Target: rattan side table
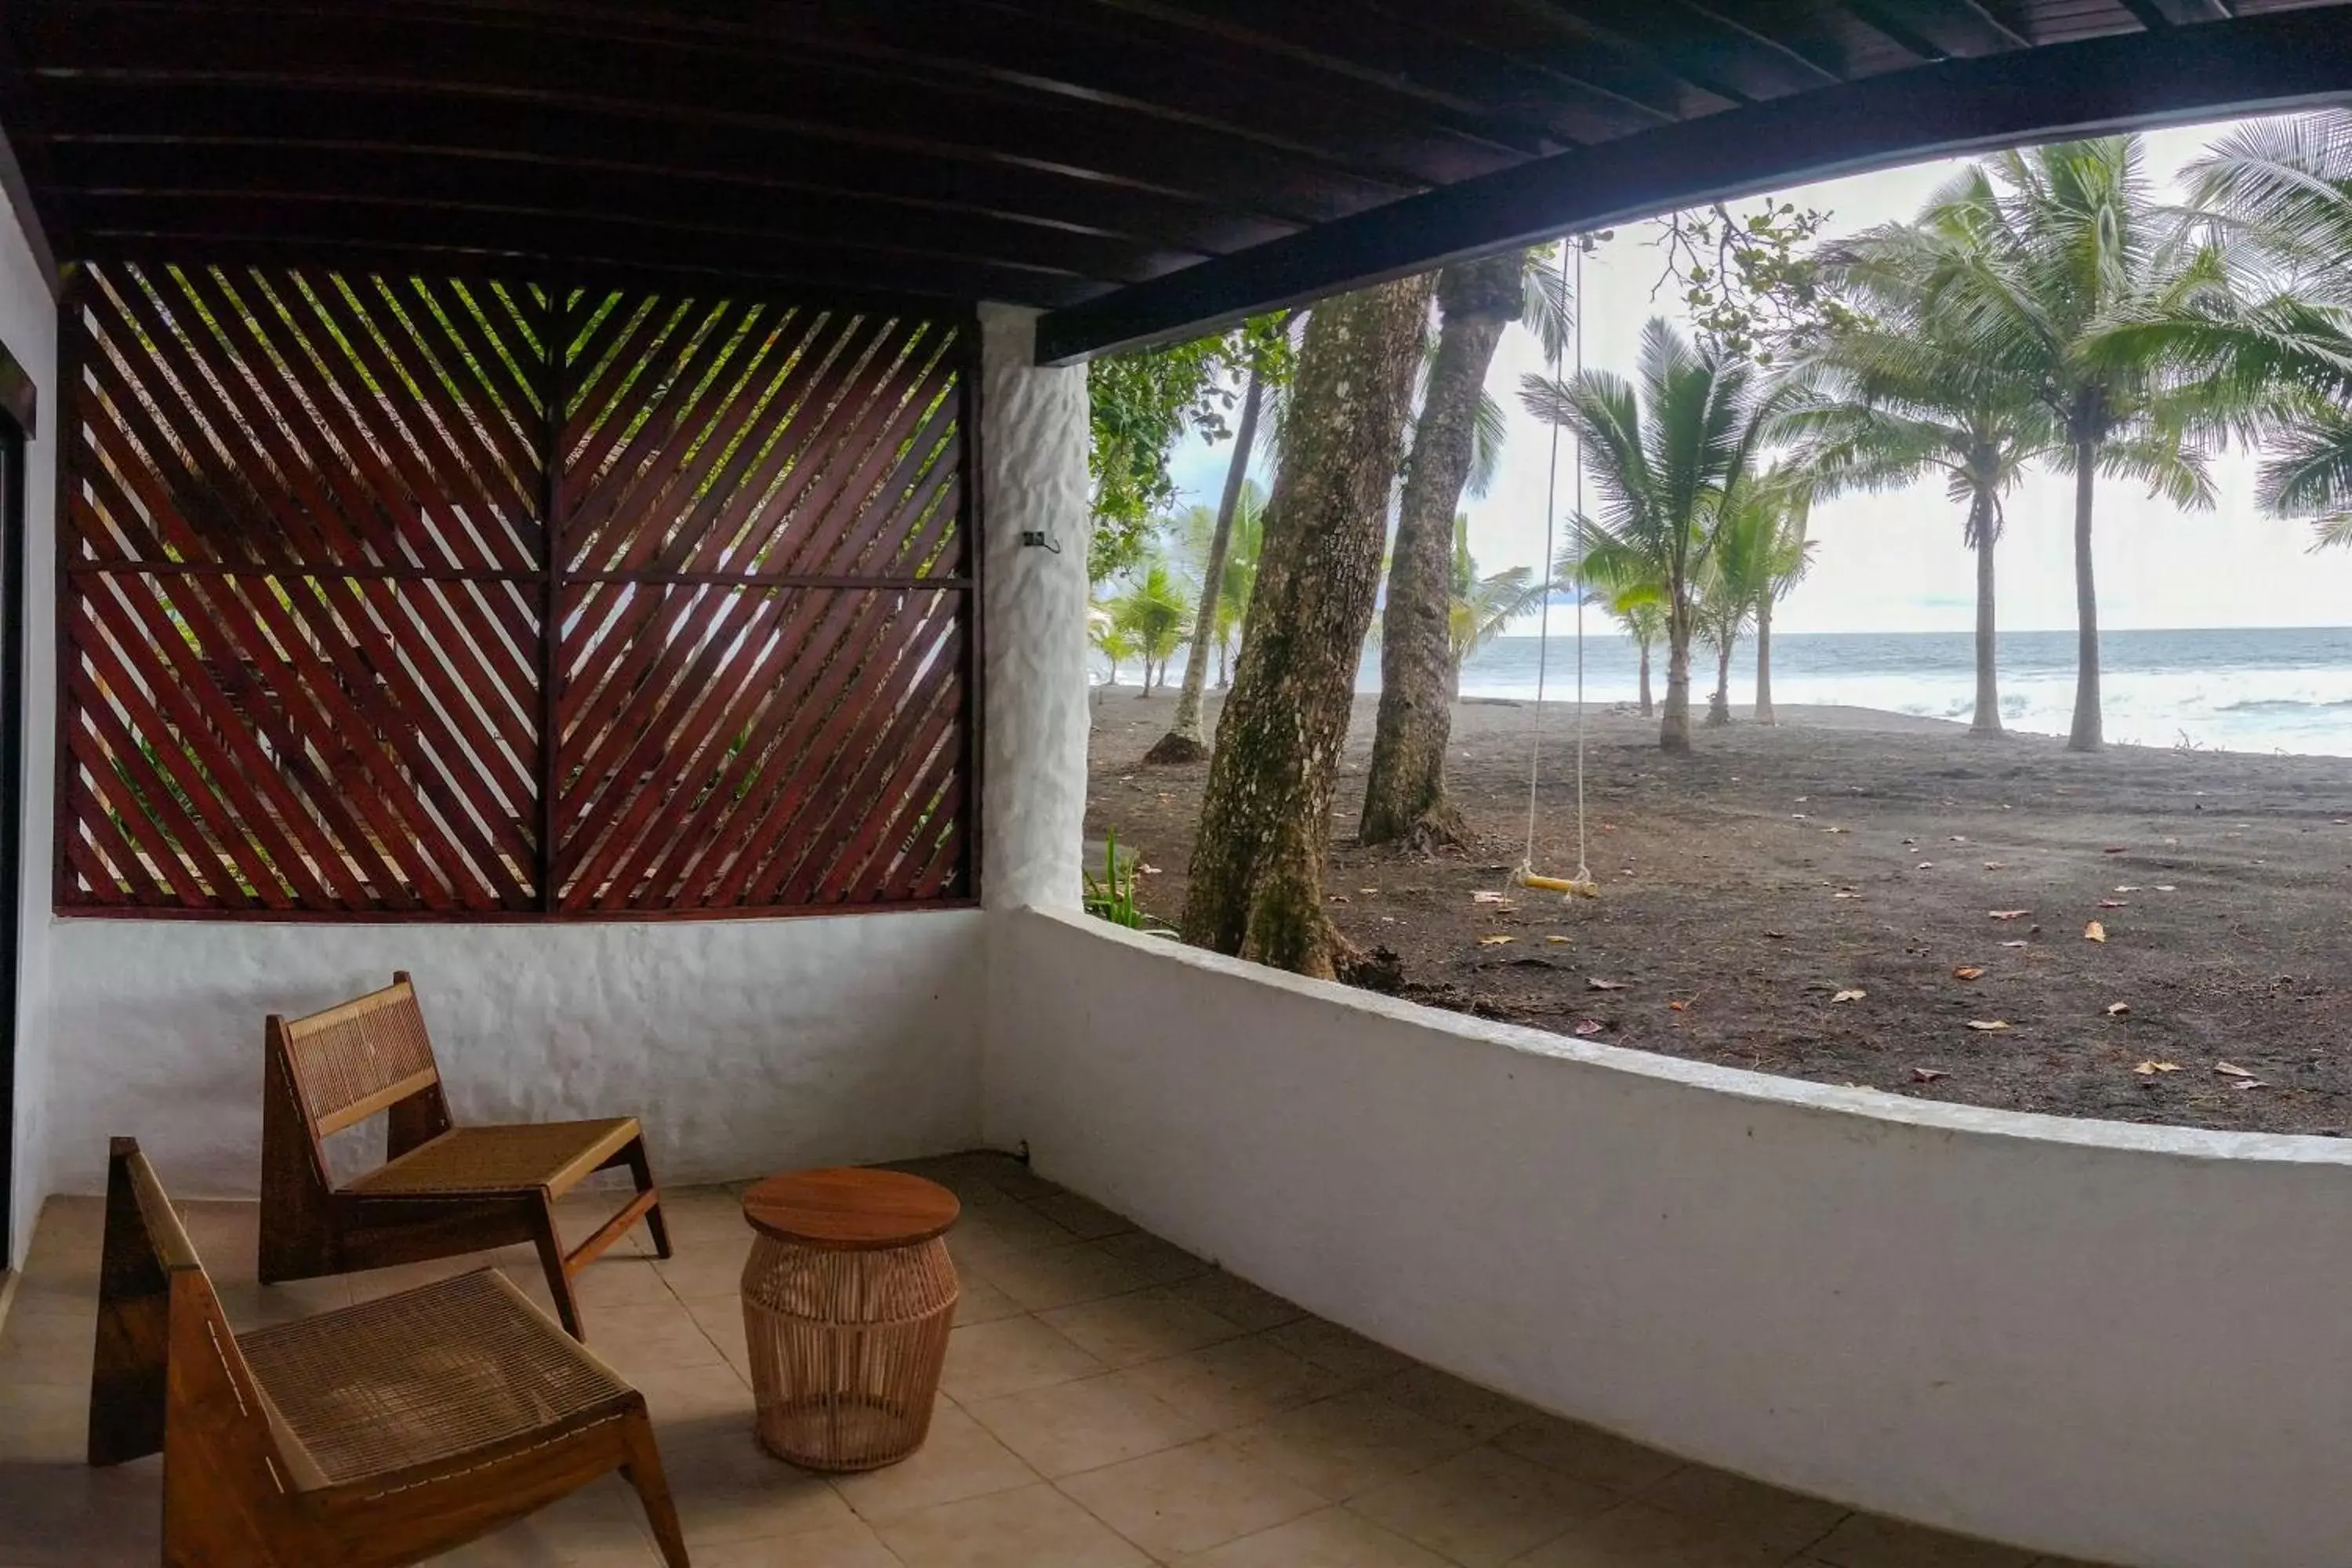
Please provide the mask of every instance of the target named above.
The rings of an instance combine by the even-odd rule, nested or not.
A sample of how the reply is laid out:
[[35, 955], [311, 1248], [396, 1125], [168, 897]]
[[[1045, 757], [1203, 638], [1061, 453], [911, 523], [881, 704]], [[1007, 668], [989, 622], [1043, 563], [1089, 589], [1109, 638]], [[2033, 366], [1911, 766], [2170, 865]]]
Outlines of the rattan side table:
[[756, 1235], [741, 1283], [759, 1440], [772, 1454], [810, 1469], [842, 1473], [875, 1468], [904, 1459], [928, 1435], [960, 1287], [942, 1238], [961, 1213], [955, 1195], [935, 1184], [903, 1173], [855, 1168], [804, 1171], [767, 1178], [745, 1192], [742, 1213]]

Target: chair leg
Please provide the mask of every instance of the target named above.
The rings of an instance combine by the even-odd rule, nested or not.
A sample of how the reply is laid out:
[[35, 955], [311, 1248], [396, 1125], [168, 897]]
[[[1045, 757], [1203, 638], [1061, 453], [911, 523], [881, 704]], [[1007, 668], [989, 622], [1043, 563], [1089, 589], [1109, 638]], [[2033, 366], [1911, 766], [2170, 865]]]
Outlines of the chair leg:
[[533, 1239], [562, 1326], [576, 1340], [586, 1341], [566, 1260], [556, 1227], [553, 1197], [541, 1191], [540, 1212], [535, 1221]]
[[[630, 1142], [624, 1153], [633, 1175], [636, 1191], [640, 1194], [656, 1190], [642, 1135]], [[660, 1203], [656, 1200], [645, 1215], [646, 1224], [656, 1247], [657, 1258], [666, 1260], [674, 1256]]]
[[642, 1500], [649, 1525], [668, 1568], [690, 1568], [678, 1515], [667, 1485], [648, 1415], [641, 1411], [625, 1418], [623, 1424], [624, 1440], [629, 1457], [624, 1467], [625, 1475]]

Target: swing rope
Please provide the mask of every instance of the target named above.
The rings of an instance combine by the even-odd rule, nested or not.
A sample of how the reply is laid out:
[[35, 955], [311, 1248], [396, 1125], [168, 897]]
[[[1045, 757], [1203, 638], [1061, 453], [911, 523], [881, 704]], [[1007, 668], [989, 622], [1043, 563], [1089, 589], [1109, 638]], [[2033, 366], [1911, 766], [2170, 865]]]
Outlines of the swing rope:
[[[1528, 800], [1526, 849], [1518, 877], [1521, 885], [1561, 892], [1568, 897], [1598, 897], [1598, 887], [1589, 868], [1585, 800], [1585, 669], [1582, 536], [1580, 529], [1577, 546], [1575, 777], [1578, 860], [1573, 879], [1541, 878], [1534, 871], [1542, 731], [1548, 681], [1549, 586], [1544, 588], [1539, 607], [1538, 662]], [[1562, 241], [1559, 280], [1562, 293], [1572, 299], [1578, 313], [1572, 331], [1576, 372], [1581, 375], [1582, 247], [1570, 236]], [[1540, 571], [1548, 576], [1555, 565], [1559, 424], [1553, 422], [1550, 435], [1546, 500], [1545, 548]], [[1575, 443], [1577, 516], [1582, 517], [1584, 494], [1581, 433]], [[1556, 345], [1550, 360], [1553, 379], [1559, 381], [1561, 355]], [[1574, 292], [1569, 293], [1571, 250], [1574, 254]]]

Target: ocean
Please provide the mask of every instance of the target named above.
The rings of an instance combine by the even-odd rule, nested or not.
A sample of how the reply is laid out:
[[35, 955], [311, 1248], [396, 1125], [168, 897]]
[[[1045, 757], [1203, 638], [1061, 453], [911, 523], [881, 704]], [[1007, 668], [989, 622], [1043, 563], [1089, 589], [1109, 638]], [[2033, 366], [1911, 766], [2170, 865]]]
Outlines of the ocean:
[[[2108, 631], [2101, 638], [2105, 737], [2111, 742], [2243, 752], [2352, 755], [2352, 627]], [[1773, 684], [1776, 702], [1845, 704], [1965, 721], [1973, 707], [1973, 636], [1968, 633], [1774, 634]], [[1998, 644], [2002, 723], [2014, 731], [2064, 735], [2071, 725], [2076, 641], [2072, 631], [2003, 633]], [[1477, 653], [1465, 670], [1464, 695], [1530, 700], [1536, 693], [1538, 638], [1515, 636], [1497, 638]], [[1637, 660], [1630, 638], [1587, 632], [1586, 691], [1593, 701], [1632, 700], [1637, 689]], [[1546, 690], [1562, 700], [1574, 693], [1574, 637], [1554, 627]], [[1732, 701], [1743, 705], [1753, 700], [1753, 640], [1743, 640], [1732, 662]], [[1714, 681], [1713, 656], [1694, 650], [1694, 705], [1699, 709]], [[1376, 657], [1360, 675], [1360, 689], [1378, 689]], [[1663, 653], [1653, 669], [1656, 691], [1663, 696]]]

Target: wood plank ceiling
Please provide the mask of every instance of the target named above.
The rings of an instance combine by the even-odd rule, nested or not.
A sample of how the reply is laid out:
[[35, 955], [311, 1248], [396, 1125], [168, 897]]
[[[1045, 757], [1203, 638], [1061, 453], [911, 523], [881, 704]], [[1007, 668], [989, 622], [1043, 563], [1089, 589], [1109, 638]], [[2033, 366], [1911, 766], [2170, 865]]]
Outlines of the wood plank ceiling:
[[[215, 257], [446, 270], [531, 269], [960, 300], [998, 299], [1047, 308], [1055, 353], [1087, 353], [1480, 246], [1575, 215], [1559, 189], [1598, 148], [1642, 174], [1612, 200], [1705, 189], [1708, 160], [1739, 151], [1743, 118], [1822, 110], [1822, 129], [1776, 154], [1790, 173], [1832, 164], [1841, 96], [1949, 79], [1996, 130], [2021, 118], [2004, 61], [2065, 58], [2074, 81], [2135, 67], [2137, 45], [2175, 73], [2257, 42], [2263, 69], [2352, 32], [2352, 15], [2280, 17], [2315, 0], [10, 0], [0, 15], [0, 123], [57, 258]], [[2148, 113], [2194, 107], [2194, 87], [2152, 98]], [[1507, 218], [1491, 209], [1507, 193], [1550, 193]], [[2300, 79], [2280, 98], [2308, 101], [2315, 84]], [[2263, 99], [2232, 85], [2214, 101]]]

